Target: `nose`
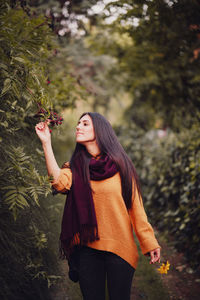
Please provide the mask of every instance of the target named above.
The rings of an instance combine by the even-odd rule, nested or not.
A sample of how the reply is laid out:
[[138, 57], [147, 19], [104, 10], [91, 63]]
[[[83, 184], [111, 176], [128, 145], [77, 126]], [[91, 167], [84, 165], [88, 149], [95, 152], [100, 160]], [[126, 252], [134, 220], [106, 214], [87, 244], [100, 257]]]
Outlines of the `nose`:
[[77, 124], [76, 129], [78, 132], [80, 129], [80, 124], [81, 123]]

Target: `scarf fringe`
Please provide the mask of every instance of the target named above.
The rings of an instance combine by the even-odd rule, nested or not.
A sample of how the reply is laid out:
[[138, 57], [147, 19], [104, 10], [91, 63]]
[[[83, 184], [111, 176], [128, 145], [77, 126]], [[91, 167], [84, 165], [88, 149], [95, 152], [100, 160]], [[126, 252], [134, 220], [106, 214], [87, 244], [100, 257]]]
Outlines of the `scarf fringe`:
[[81, 232], [76, 233], [71, 239], [63, 239], [63, 241], [60, 237], [59, 250], [59, 256], [61, 259], [65, 259], [69, 260], [70, 255], [73, 253], [74, 247], [80, 247], [83, 245], [87, 245], [87, 244], [95, 241], [100, 239], [98, 234], [98, 230], [97, 227], [91, 227], [91, 225], [82, 225]]

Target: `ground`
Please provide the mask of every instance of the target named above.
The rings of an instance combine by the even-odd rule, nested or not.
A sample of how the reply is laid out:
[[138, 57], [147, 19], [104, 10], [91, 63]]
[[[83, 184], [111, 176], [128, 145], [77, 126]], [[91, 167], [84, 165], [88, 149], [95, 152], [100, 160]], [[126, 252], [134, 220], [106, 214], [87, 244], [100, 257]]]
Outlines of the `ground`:
[[[183, 255], [179, 253], [170, 245], [160, 239], [159, 240], [162, 247], [162, 261], [168, 260], [170, 263], [170, 269], [167, 274], [161, 274], [157, 271], [158, 265], [150, 265], [147, 258], [140, 254], [140, 261], [137, 269], [135, 273], [131, 293], [131, 300], [200, 300], [200, 274], [192, 273], [191, 269], [186, 262]], [[81, 300], [82, 298], [78, 284], [71, 282], [68, 278], [68, 266], [66, 261], [61, 261], [60, 264], [62, 279], [59, 284], [51, 289], [52, 300]]]

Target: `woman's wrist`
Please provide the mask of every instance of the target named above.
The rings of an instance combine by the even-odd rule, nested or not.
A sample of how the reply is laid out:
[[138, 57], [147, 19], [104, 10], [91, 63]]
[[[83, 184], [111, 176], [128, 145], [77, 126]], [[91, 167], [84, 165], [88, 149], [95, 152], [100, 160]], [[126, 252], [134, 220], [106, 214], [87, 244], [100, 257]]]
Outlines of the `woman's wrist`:
[[42, 141], [42, 147], [45, 148], [49, 148], [47, 147], [51, 146], [51, 139], [50, 139], [46, 141]]

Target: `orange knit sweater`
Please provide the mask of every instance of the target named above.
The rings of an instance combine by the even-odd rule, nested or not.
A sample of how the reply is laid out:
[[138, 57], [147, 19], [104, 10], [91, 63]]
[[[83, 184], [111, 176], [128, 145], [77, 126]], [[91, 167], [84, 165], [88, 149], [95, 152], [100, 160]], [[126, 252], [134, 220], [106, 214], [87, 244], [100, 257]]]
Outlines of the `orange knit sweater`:
[[[131, 209], [128, 212], [121, 194], [121, 182], [119, 173], [116, 173], [113, 177], [100, 181], [91, 181], [92, 192], [96, 215], [100, 240], [88, 244], [89, 247], [100, 250], [112, 252], [126, 260], [129, 264], [135, 268], [137, 267], [138, 257], [138, 253], [133, 234], [133, 228], [139, 241], [141, 249], [143, 254], [160, 247], [156, 239], [152, 228], [148, 221], [142, 202], [137, 193], [135, 193], [135, 197], [133, 197], [133, 204]], [[52, 183], [52, 186], [59, 192], [64, 192], [70, 189], [72, 182], [72, 174], [70, 168], [66, 168], [67, 164], [64, 168], [62, 168], [57, 182]]]

